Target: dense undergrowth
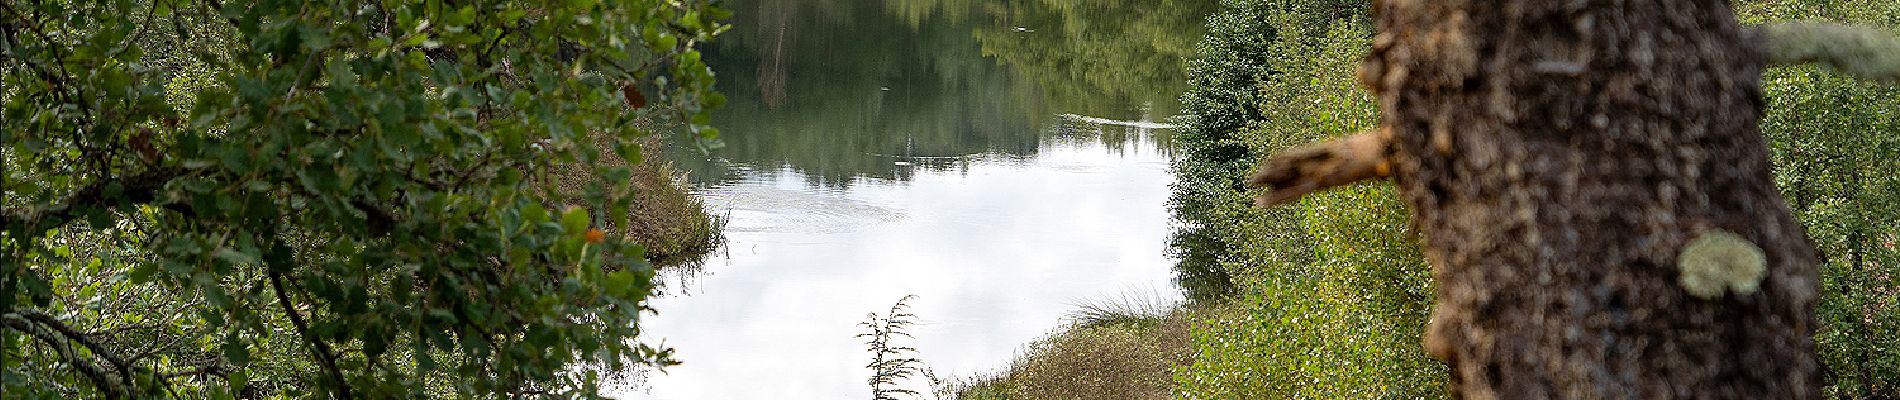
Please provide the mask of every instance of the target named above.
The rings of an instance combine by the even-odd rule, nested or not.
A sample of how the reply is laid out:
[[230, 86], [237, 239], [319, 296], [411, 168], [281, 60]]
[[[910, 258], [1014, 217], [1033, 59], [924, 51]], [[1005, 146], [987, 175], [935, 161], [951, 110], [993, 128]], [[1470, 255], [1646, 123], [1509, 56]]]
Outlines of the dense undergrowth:
[[[1177, 234], [1183, 286], [1194, 299], [1216, 298], [1192, 333], [1193, 362], [1175, 371], [1178, 398], [1415, 398], [1443, 396], [1444, 367], [1427, 357], [1417, 343], [1432, 299], [1429, 270], [1406, 233], [1406, 214], [1388, 185], [1363, 185], [1327, 192], [1292, 205], [1263, 210], [1250, 205], [1251, 192], [1238, 184], [1260, 156], [1294, 145], [1371, 128], [1378, 122], [1374, 103], [1353, 81], [1353, 73], [1369, 44], [1370, 26], [1365, 2], [1234, 1], [1209, 22], [1209, 34], [1196, 60], [1189, 60], [1190, 76], [1235, 75], [1196, 83], [1184, 97], [1186, 128], [1177, 137], [1182, 156], [1176, 163], [1175, 216], [1194, 228]], [[1228, 276], [1226, 282], [1195, 274], [1215, 270]], [[1186, 285], [1209, 280], [1217, 285]]]
[[[1431, 274], [1406, 223], [1407, 215], [1388, 184], [1356, 185], [1311, 196], [1294, 204], [1265, 210], [1252, 207], [1242, 180], [1260, 157], [1286, 147], [1372, 127], [1378, 116], [1369, 96], [1352, 79], [1372, 35], [1366, 1], [1229, 0], [1208, 23], [1208, 33], [1194, 59], [1186, 60], [1192, 87], [1183, 96], [1183, 128], [1176, 136], [1174, 213], [1183, 225], [1173, 238], [1178, 283], [1191, 301], [1159, 321], [1186, 324], [1185, 341], [1146, 330], [1111, 341], [1101, 327], [1079, 325], [1038, 342], [1009, 370], [962, 393], [964, 399], [1091, 398], [1076, 393], [1026, 390], [1075, 382], [1146, 382], [1156, 376], [1100, 376], [1105, 374], [1159, 374], [1154, 369], [1124, 368], [1131, 363], [1057, 363], [1065, 359], [1113, 360], [1093, 354], [1113, 349], [1153, 349], [1157, 353], [1186, 355], [1169, 373], [1174, 398], [1446, 398], [1447, 369], [1424, 353], [1418, 342], [1432, 302]], [[1823, 364], [1825, 393], [1833, 399], [1900, 399], [1900, 286], [1894, 278], [1900, 269], [1900, 174], [1900, 87], [1856, 80], [1816, 67], [1770, 68], [1763, 81], [1767, 107], [1761, 129], [1773, 152], [1777, 182], [1825, 258], [1816, 344]], [[1741, 1], [1736, 5], [1744, 23], [1821, 19], [1876, 26], [1900, 34], [1900, 3], [1874, 0]]]

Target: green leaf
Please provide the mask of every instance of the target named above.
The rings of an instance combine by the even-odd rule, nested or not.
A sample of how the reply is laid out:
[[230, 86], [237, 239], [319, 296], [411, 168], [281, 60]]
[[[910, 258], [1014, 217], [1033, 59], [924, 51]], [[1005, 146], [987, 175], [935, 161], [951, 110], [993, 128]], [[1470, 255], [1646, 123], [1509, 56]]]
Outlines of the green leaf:
[[574, 206], [567, 209], [562, 216], [561, 225], [564, 231], [573, 234], [583, 233], [592, 222], [585, 207]]
[[226, 375], [229, 393], [240, 393], [244, 391], [243, 389], [249, 385], [250, 381], [250, 373], [243, 369], [232, 371]]
[[213, 254], [216, 258], [223, 260], [229, 263], [242, 265], [255, 264], [259, 261], [258, 255], [250, 252], [241, 251], [230, 248], [220, 248]]
[[226, 361], [236, 366], [243, 366], [248, 364], [250, 360], [251, 354], [249, 347], [235, 335], [227, 335], [221, 347], [223, 356]]

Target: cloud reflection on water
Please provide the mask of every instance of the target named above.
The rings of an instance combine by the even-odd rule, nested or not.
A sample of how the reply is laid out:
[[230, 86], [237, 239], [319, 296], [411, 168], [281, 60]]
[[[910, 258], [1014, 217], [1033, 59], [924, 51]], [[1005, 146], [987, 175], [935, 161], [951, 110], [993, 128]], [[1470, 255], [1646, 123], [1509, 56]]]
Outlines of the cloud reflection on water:
[[910, 304], [923, 323], [911, 330], [921, 357], [941, 374], [962, 375], [1001, 368], [1027, 343], [1055, 328], [1080, 299], [1113, 297], [1132, 288], [1172, 294], [1170, 262], [1164, 255], [1169, 222], [1165, 203], [1170, 177], [1164, 152], [1141, 140], [1118, 152], [1099, 142], [1069, 141], [1050, 144], [1026, 162], [972, 162], [962, 170], [920, 170], [907, 182], [864, 180], [841, 189], [811, 186], [797, 172], [783, 171], [704, 190], [717, 212], [732, 212], [727, 258], [709, 261], [706, 275], [695, 280], [685, 296], [674, 295], [653, 301], [661, 315], [646, 320], [645, 341], [666, 341], [686, 364], [649, 376], [650, 393], [631, 397], [652, 399], [863, 398], [869, 358], [855, 325], [908, 293], [920, 296]]

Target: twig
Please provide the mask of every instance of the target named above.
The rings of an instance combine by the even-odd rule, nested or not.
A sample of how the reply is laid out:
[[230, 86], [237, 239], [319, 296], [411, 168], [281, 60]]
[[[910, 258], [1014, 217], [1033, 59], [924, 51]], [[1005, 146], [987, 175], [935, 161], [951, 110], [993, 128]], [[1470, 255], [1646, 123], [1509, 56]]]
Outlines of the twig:
[[351, 388], [342, 375], [336, 363], [334, 353], [327, 343], [311, 334], [305, 321], [292, 303], [283, 287], [281, 274], [273, 267], [266, 267], [267, 274], [279, 303], [299, 334], [308, 342], [313, 345], [313, 352], [317, 355], [324, 370], [337, 385], [338, 397], [345, 399], [354, 399]]
[[[157, 201], [157, 192], [173, 179], [184, 175], [184, 168], [157, 168], [133, 175], [98, 179], [91, 184], [72, 193], [52, 207], [38, 210], [19, 208], [0, 209], [0, 224], [11, 227], [24, 226], [28, 235], [34, 235], [59, 226], [79, 216], [81, 211], [93, 207], [114, 208], [121, 204], [143, 204]], [[118, 186], [119, 197], [111, 198], [106, 195], [114, 185]]]

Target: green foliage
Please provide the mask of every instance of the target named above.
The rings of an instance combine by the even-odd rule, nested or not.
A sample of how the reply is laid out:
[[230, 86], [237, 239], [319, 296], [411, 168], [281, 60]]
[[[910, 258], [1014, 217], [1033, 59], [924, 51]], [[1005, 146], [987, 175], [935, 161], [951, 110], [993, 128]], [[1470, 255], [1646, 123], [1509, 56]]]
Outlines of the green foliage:
[[[1271, 259], [1293, 264], [1306, 263], [1311, 257], [1302, 243], [1308, 239], [1296, 229], [1247, 230], [1227, 221], [1258, 220], [1267, 225], [1288, 226], [1298, 217], [1285, 209], [1259, 214], [1245, 207], [1251, 196], [1244, 191], [1243, 177], [1266, 151], [1298, 144], [1321, 135], [1319, 129], [1295, 129], [1290, 119], [1281, 131], [1296, 131], [1295, 136], [1248, 136], [1241, 131], [1285, 106], [1337, 108], [1340, 104], [1314, 104], [1319, 97], [1308, 98], [1306, 103], [1290, 103], [1290, 94], [1266, 89], [1262, 83], [1290, 73], [1306, 75], [1312, 72], [1308, 54], [1296, 52], [1319, 48], [1314, 41], [1338, 19], [1365, 18], [1366, 4], [1362, 1], [1287, 2], [1226, 0], [1221, 11], [1208, 19], [1206, 37], [1187, 64], [1191, 90], [1182, 95], [1182, 128], [1174, 137], [1178, 156], [1173, 165], [1177, 178], [1171, 203], [1176, 217], [1186, 223], [1172, 238], [1172, 248], [1179, 260], [1176, 281], [1195, 302], [1210, 302], [1235, 291], [1234, 270], [1248, 264], [1236, 249], [1243, 242], [1262, 239], [1282, 242]], [[1262, 148], [1246, 141], [1271, 141], [1270, 147]], [[1358, 96], [1343, 90], [1336, 95]]]
[[1196, 84], [1184, 97], [1188, 128], [1175, 137], [1182, 156], [1176, 164], [1175, 215], [1191, 224], [1177, 235], [1175, 250], [1182, 255], [1179, 284], [1212, 309], [1192, 333], [1193, 363], [1175, 371], [1177, 398], [1428, 398], [1444, 396], [1445, 367], [1428, 357], [1418, 344], [1433, 295], [1429, 271], [1413, 241], [1405, 237], [1407, 215], [1389, 187], [1381, 184], [1352, 186], [1312, 195], [1297, 203], [1265, 210], [1254, 207], [1241, 181], [1261, 155], [1329, 137], [1373, 128], [1378, 119], [1372, 99], [1354, 83], [1354, 72], [1368, 45], [1370, 30], [1364, 2], [1233, 1], [1211, 21], [1199, 58], [1190, 63]]
[[[435, 1], [249, 2], [130, 0], [91, 2], [0, 2], [0, 187], [5, 187], [0, 219], [0, 390], [10, 398], [132, 397], [355, 398], [556, 396], [594, 398], [606, 378], [641, 364], [670, 364], [669, 352], [634, 342], [653, 274], [641, 247], [613, 226], [635, 207], [627, 163], [600, 163], [607, 156], [639, 161], [636, 138], [650, 133], [643, 126], [680, 126], [710, 141], [709, 110], [723, 103], [697, 47], [724, 29], [725, 12], [707, 1], [526, 1], [455, 5]], [[577, 191], [561, 194], [539, 189], [560, 164], [591, 169]], [[652, 102], [629, 109], [633, 92]]]
[[[1900, 236], [1900, 174], [1900, 128], [1900, 86], [1862, 81], [1819, 66], [1768, 69], [1763, 80], [1767, 107], [1761, 129], [1773, 152], [1777, 184], [1826, 260], [1820, 267], [1822, 296], [1816, 310], [1820, 325], [1814, 340], [1823, 365], [1825, 394], [1836, 399], [1875, 399], [1900, 397], [1900, 278], [1900, 251], [1894, 243]], [[1900, 37], [1900, 3], [1865, 0], [1750, 1], [1738, 5], [1746, 23], [1815, 20], [1827, 20], [1874, 27]]]
[[[1305, 265], [1281, 265], [1278, 271], [1247, 271], [1241, 292], [1217, 308], [1193, 331], [1194, 363], [1176, 372], [1178, 395], [1187, 398], [1443, 398], [1445, 367], [1425, 354], [1418, 342], [1428, 318], [1432, 290], [1427, 267], [1411, 242], [1400, 235], [1406, 216], [1388, 187], [1354, 186], [1323, 193], [1300, 204], [1301, 225], [1312, 237], [1316, 261]], [[1262, 257], [1264, 248], [1245, 248], [1247, 257]]]

